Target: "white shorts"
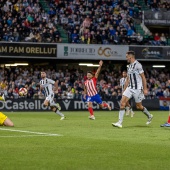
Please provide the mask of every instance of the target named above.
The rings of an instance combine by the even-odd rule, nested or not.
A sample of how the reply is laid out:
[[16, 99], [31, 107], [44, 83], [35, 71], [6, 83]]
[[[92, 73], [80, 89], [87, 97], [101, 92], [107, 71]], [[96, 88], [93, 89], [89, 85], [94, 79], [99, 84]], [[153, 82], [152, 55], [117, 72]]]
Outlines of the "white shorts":
[[125, 96], [129, 98], [129, 99], [133, 97], [134, 97], [135, 101], [135, 103], [139, 103], [142, 102], [143, 99], [145, 99], [145, 97], [143, 93], [143, 90], [137, 89], [131, 89], [127, 87], [125, 91], [123, 92], [123, 96]]
[[54, 99], [54, 93], [51, 93], [51, 94], [47, 96], [45, 100], [49, 101], [50, 104], [53, 103]]

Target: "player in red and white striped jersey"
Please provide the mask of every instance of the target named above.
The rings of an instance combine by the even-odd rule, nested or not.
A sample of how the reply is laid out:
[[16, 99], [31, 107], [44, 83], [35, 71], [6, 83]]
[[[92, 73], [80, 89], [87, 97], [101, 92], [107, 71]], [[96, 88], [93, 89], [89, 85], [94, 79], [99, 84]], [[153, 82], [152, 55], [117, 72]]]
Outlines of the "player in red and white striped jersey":
[[89, 119], [94, 120], [95, 120], [95, 119], [92, 106], [93, 102], [95, 102], [102, 108], [109, 108], [107, 109], [111, 110], [111, 107], [107, 104], [102, 102], [101, 98], [97, 91], [96, 85], [97, 83], [97, 79], [101, 70], [102, 64], [103, 66], [103, 61], [100, 61], [99, 64], [100, 65], [95, 74], [95, 76], [91, 71], [87, 72], [87, 79], [84, 84], [84, 98], [85, 100], [87, 95], [87, 97], [88, 109], [90, 114]]

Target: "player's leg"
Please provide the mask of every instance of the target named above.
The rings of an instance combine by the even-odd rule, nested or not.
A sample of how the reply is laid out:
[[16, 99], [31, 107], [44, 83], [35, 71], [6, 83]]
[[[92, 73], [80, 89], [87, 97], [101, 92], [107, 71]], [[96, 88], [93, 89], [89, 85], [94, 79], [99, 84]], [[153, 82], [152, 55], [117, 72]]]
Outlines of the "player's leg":
[[[60, 112], [61, 108], [61, 106], [60, 108], [58, 103], [57, 105], [54, 101], [54, 94], [50, 94], [52, 95], [48, 96], [51, 109], [53, 111], [60, 116], [61, 116], [61, 119], [59, 120], [64, 120], [65, 118], [64, 114]], [[60, 110], [59, 111], [59, 109], [60, 109]]]
[[108, 110], [111, 110], [111, 106], [108, 104], [104, 102], [101, 103], [103, 104], [99, 104], [100, 108], [104, 109], [102, 108], [108, 108]]
[[43, 104], [43, 105], [47, 107], [48, 105], [49, 107], [49, 100], [46, 98]]
[[87, 101], [88, 109], [88, 110], [90, 114], [89, 119], [94, 120], [95, 120], [94, 112], [92, 107], [93, 105], [91, 97], [89, 98], [91, 99], [87, 99], [88, 103]]
[[119, 119], [117, 123], [112, 123], [113, 126], [121, 128], [122, 126], [124, 116], [125, 112], [125, 108], [126, 104], [129, 99], [128, 97], [124, 96], [123, 96], [120, 104], [119, 117]]
[[97, 94], [94, 96], [94, 100], [98, 105], [99, 103], [100, 108], [104, 109], [102, 108], [108, 108], [110, 111], [111, 109], [110, 105], [102, 101], [100, 96], [101, 95]]
[[147, 111], [147, 107], [146, 109], [142, 104], [143, 103], [136, 103], [136, 108], [140, 110], [146, 115], [148, 119], [146, 123], [148, 125], [151, 123], [153, 116], [154, 115], [150, 114], [148, 110]]
[[110, 105], [106, 103], [101, 101], [103, 103], [100, 104], [97, 102], [99, 104], [100, 108], [104, 109], [102, 108], [108, 108], [108, 110], [111, 110], [111, 106]]
[[49, 94], [51, 95], [47, 96], [45, 101], [44, 102], [45, 107], [46, 106], [50, 105], [50, 107], [55, 107], [58, 109], [56, 110], [61, 110], [61, 105], [60, 107], [59, 103], [55, 103], [54, 100], [54, 94]]
[[147, 111], [147, 107], [146, 109], [142, 104], [142, 100], [146, 98], [145, 97], [142, 90], [138, 90], [140, 91], [135, 91], [137, 92], [133, 94], [134, 100], [135, 98], [136, 108], [140, 110], [147, 116], [148, 120], [146, 123], [148, 125], [151, 123], [153, 116], [154, 115], [150, 114], [148, 110]]
[[7, 117], [3, 124], [5, 126], [13, 127], [14, 125], [14, 123], [8, 118]]
[[132, 94], [129, 88], [126, 88], [126, 89], [123, 94], [120, 104], [119, 119], [117, 123], [112, 123], [113, 126], [121, 128], [122, 126], [122, 124], [125, 112], [125, 108], [126, 104], [132, 96]]
[[51, 110], [53, 111], [61, 117], [60, 120], [64, 120], [66, 118], [63, 113], [60, 112], [57, 107], [53, 106], [50, 106]]
[[126, 115], [129, 115], [130, 113], [131, 117], [133, 117], [135, 113], [134, 113], [132, 108], [130, 104], [130, 102], [131, 98], [126, 104]]
[[126, 109], [126, 116], [128, 116], [130, 111], [130, 107], [129, 100], [126, 104], [125, 111]]
[[53, 99], [50, 103], [50, 106], [56, 107], [58, 109], [56, 110], [61, 110], [61, 105], [60, 107], [59, 103], [55, 103]]
[[3, 126], [3, 125], [6, 126], [12, 126], [10, 127], [14, 126], [13, 122], [4, 114], [1, 112], [0, 113], [0, 125]]
[[58, 108], [57, 104], [54, 102], [53, 97], [55, 95], [50, 95], [47, 97], [46, 98], [43, 104], [45, 105], [43, 106], [50, 106], [51, 110], [53, 111], [60, 116], [61, 116], [61, 119], [60, 120], [66, 119], [65, 118], [64, 114], [61, 113]]
[[87, 102], [88, 110], [90, 114], [89, 119], [94, 120], [95, 120], [95, 118], [93, 108], [93, 102], [94, 102], [93, 98], [94, 100], [93, 96], [87, 96]]

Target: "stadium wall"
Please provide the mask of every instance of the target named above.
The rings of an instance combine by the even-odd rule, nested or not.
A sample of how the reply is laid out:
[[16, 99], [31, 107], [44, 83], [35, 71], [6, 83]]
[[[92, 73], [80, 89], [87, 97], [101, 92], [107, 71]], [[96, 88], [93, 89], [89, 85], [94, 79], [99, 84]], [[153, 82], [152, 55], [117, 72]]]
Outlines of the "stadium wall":
[[[43, 101], [45, 100], [35, 99], [14, 99], [12, 100], [10, 99], [5, 102], [0, 101], [0, 110], [5, 111], [47, 111], [51, 109], [48, 107], [44, 107], [43, 105]], [[57, 100], [57, 102], [61, 105], [62, 111], [74, 111], [87, 110], [87, 103], [84, 102], [80, 100], [71, 100], [65, 99], [67, 100]], [[149, 110], [159, 110], [159, 99], [146, 99], [143, 101], [144, 107], [145, 105], [148, 109]], [[119, 107], [120, 101], [114, 99], [112, 100], [108, 100], [104, 102], [106, 102], [111, 106], [113, 110], [119, 110]], [[95, 104], [94, 103], [93, 108], [96, 110], [100, 110], [99, 105]], [[131, 104], [135, 111], [135, 103], [132, 99]]]
[[158, 61], [158, 60], [162, 61], [166, 61], [170, 60], [170, 47], [168, 46], [146, 46], [130, 45], [132, 46], [124, 45], [101, 45], [103, 44], [98, 45], [90, 44], [91, 45], [83, 44], [65, 44], [43, 43], [26, 43], [20, 42], [16, 43], [6, 42], [1, 42], [0, 45], [0, 59], [1, 57], [10, 58], [21, 58], [19, 59], [26, 58], [47, 59], [70, 59], [86, 60], [84, 59], [91, 60], [126, 60], [126, 52], [130, 50], [131, 50], [135, 51], [137, 60], [154, 61]]

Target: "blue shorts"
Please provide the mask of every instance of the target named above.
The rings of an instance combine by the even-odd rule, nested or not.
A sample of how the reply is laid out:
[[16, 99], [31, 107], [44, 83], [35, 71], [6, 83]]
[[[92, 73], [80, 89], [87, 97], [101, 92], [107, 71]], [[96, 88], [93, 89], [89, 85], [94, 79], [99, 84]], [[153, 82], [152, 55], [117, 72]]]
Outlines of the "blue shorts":
[[81, 99], [83, 102], [87, 102], [88, 95], [87, 97], [87, 94], [85, 100], [84, 98], [84, 94], [83, 96], [82, 94]]
[[102, 104], [102, 102], [101, 98], [99, 94], [94, 95], [96, 96], [87, 96], [87, 102], [96, 102], [98, 104]]

